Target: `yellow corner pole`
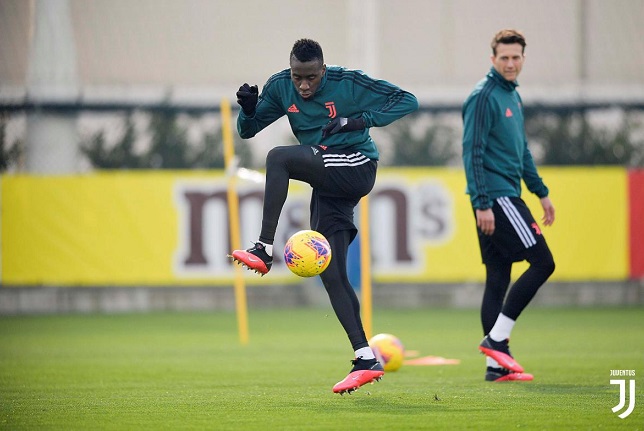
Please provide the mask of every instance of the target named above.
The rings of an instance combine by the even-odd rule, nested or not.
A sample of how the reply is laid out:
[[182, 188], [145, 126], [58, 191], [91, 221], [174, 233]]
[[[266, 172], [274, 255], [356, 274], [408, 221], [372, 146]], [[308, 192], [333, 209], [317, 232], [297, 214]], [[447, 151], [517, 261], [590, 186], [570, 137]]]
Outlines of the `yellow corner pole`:
[[[239, 218], [239, 200], [236, 187], [236, 182], [237, 176], [233, 169], [234, 157], [234, 148], [232, 130], [232, 116], [230, 103], [228, 99], [224, 98], [221, 102], [220, 106], [222, 126], [222, 135], [224, 152], [225, 170], [231, 174], [228, 180], [227, 196], [228, 204], [228, 216], [230, 224], [230, 241], [233, 249], [241, 249]], [[240, 343], [243, 344], [248, 344], [249, 337], [248, 330], [248, 316], [245, 284], [242, 272], [242, 267], [238, 265], [234, 265], [234, 288]]]
[[372, 292], [371, 269], [370, 225], [369, 218], [369, 198], [368, 195], [362, 198], [360, 202], [360, 229], [361, 233], [360, 237], [361, 297], [362, 321], [367, 339], [372, 338]]

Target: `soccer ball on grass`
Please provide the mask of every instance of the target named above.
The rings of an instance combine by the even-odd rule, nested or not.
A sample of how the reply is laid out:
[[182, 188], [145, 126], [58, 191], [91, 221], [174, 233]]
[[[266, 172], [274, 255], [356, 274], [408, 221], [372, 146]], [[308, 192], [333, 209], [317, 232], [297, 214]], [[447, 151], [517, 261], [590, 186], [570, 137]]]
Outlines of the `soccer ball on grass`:
[[369, 340], [369, 344], [378, 360], [383, 366], [385, 371], [396, 371], [403, 365], [404, 355], [404, 347], [401, 341], [393, 335], [385, 333], [381, 333], [374, 336]]
[[292, 235], [286, 243], [284, 251], [284, 259], [287, 266], [294, 274], [303, 277], [310, 277], [321, 274], [328, 266], [331, 260], [332, 255], [330, 246], [326, 238], [318, 232], [311, 230], [301, 230]]

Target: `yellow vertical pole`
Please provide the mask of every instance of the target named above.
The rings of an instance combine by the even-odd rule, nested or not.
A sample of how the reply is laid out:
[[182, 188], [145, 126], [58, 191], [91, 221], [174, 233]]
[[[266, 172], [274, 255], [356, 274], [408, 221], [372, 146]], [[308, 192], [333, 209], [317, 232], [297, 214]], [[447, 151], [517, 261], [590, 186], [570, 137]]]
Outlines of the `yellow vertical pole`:
[[[225, 167], [227, 172], [231, 172], [228, 182], [227, 194], [228, 206], [228, 215], [230, 226], [230, 241], [233, 249], [241, 249], [239, 218], [239, 202], [236, 185], [237, 177], [232, 168], [234, 160], [234, 148], [232, 130], [232, 116], [230, 102], [225, 98], [221, 100], [220, 108], [222, 125], [222, 133]], [[248, 316], [245, 284], [241, 265], [234, 265], [234, 290], [240, 343], [246, 345], [249, 339], [248, 328]]]
[[362, 198], [360, 202], [360, 237], [361, 297], [362, 321], [367, 339], [370, 339], [372, 335], [372, 292], [371, 269], [370, 225], [369, 218], [369, 199], [368, 195]]

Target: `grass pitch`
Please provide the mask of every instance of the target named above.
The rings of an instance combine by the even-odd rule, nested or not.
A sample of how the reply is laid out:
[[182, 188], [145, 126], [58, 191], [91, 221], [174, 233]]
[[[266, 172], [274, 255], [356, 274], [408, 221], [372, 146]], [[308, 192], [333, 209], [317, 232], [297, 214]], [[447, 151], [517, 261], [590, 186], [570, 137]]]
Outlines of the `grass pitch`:
[[[523, 366], [536, 377], [534, 382], [485, 383], [483, 358], [476, 349], [481, 337], [477, 310], [374, 310], [374, 332], [391, 332], [421, 356], [432, 355], [461, 360], [459, 365], [429, 366], [404, 366], [397, 372], [387, 373], [380, 383], [365, 386], [352, 395], [338, 396], [330, 388], [349, 372], [352, 352], [338, 321], [329, 309], [250, 311], [250, 344], [242, 347], [239, 342], [235, 316], [231, 313], [176, 313], [0, 317], [0, 429], [23, 430], [158, 430], [162, 429], [229, 430], [368, 430], [553, 429], [571, 430], [644, 429], [644, 316], [642, 308], [600, 309], [527, 309], [513, 332], [512, 351]], [[610, 410], [619, 401], [619, 386], [609, 384], [611, 369], [636, 370], [636, 404], [634, 412], [623, 420]]]

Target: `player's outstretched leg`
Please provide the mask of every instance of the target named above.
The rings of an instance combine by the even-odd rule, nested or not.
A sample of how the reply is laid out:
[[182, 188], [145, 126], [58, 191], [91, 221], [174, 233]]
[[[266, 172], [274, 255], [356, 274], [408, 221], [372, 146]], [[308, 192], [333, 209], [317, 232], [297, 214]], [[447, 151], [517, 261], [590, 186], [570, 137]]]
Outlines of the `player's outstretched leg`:
[[364, 360], [361, 356], [352, 360], [353, 367], [350, 373], [341, 381], [336, 384], [333, 388], [333, 392], [341, 394], [348, 393], [350, 394], [362, 386], [368, 383], [373, 383], [380, 380], [384, 374], [383, 366], [375, 359]]
[[269, 272], [272, 266], [272, 257], [267, 252], [264, 244], [257, 242], [252, 248], [245, 250], [234, 250], [231, 255], [227, 255], [235, 261], [245, 266], [250, 270], [253, 270], [263, 276]]
[[519, 373], [515, 372], [502, 368], [487, 367], [485, 378], [486, 381], [494, 382], [515, 381], [531, 381], [535, 378], [532, 374], [526, 373]]
[[498, 362], [502, 367], [517, 373], [522, 373], [524, 369], [512, 356], [509, 349], [509, 344], [507, 339], [502, 341], [495, 341], [488, 335], [483, 340], [479, 346], [479, 350], [487, 356], [492, 358]]

